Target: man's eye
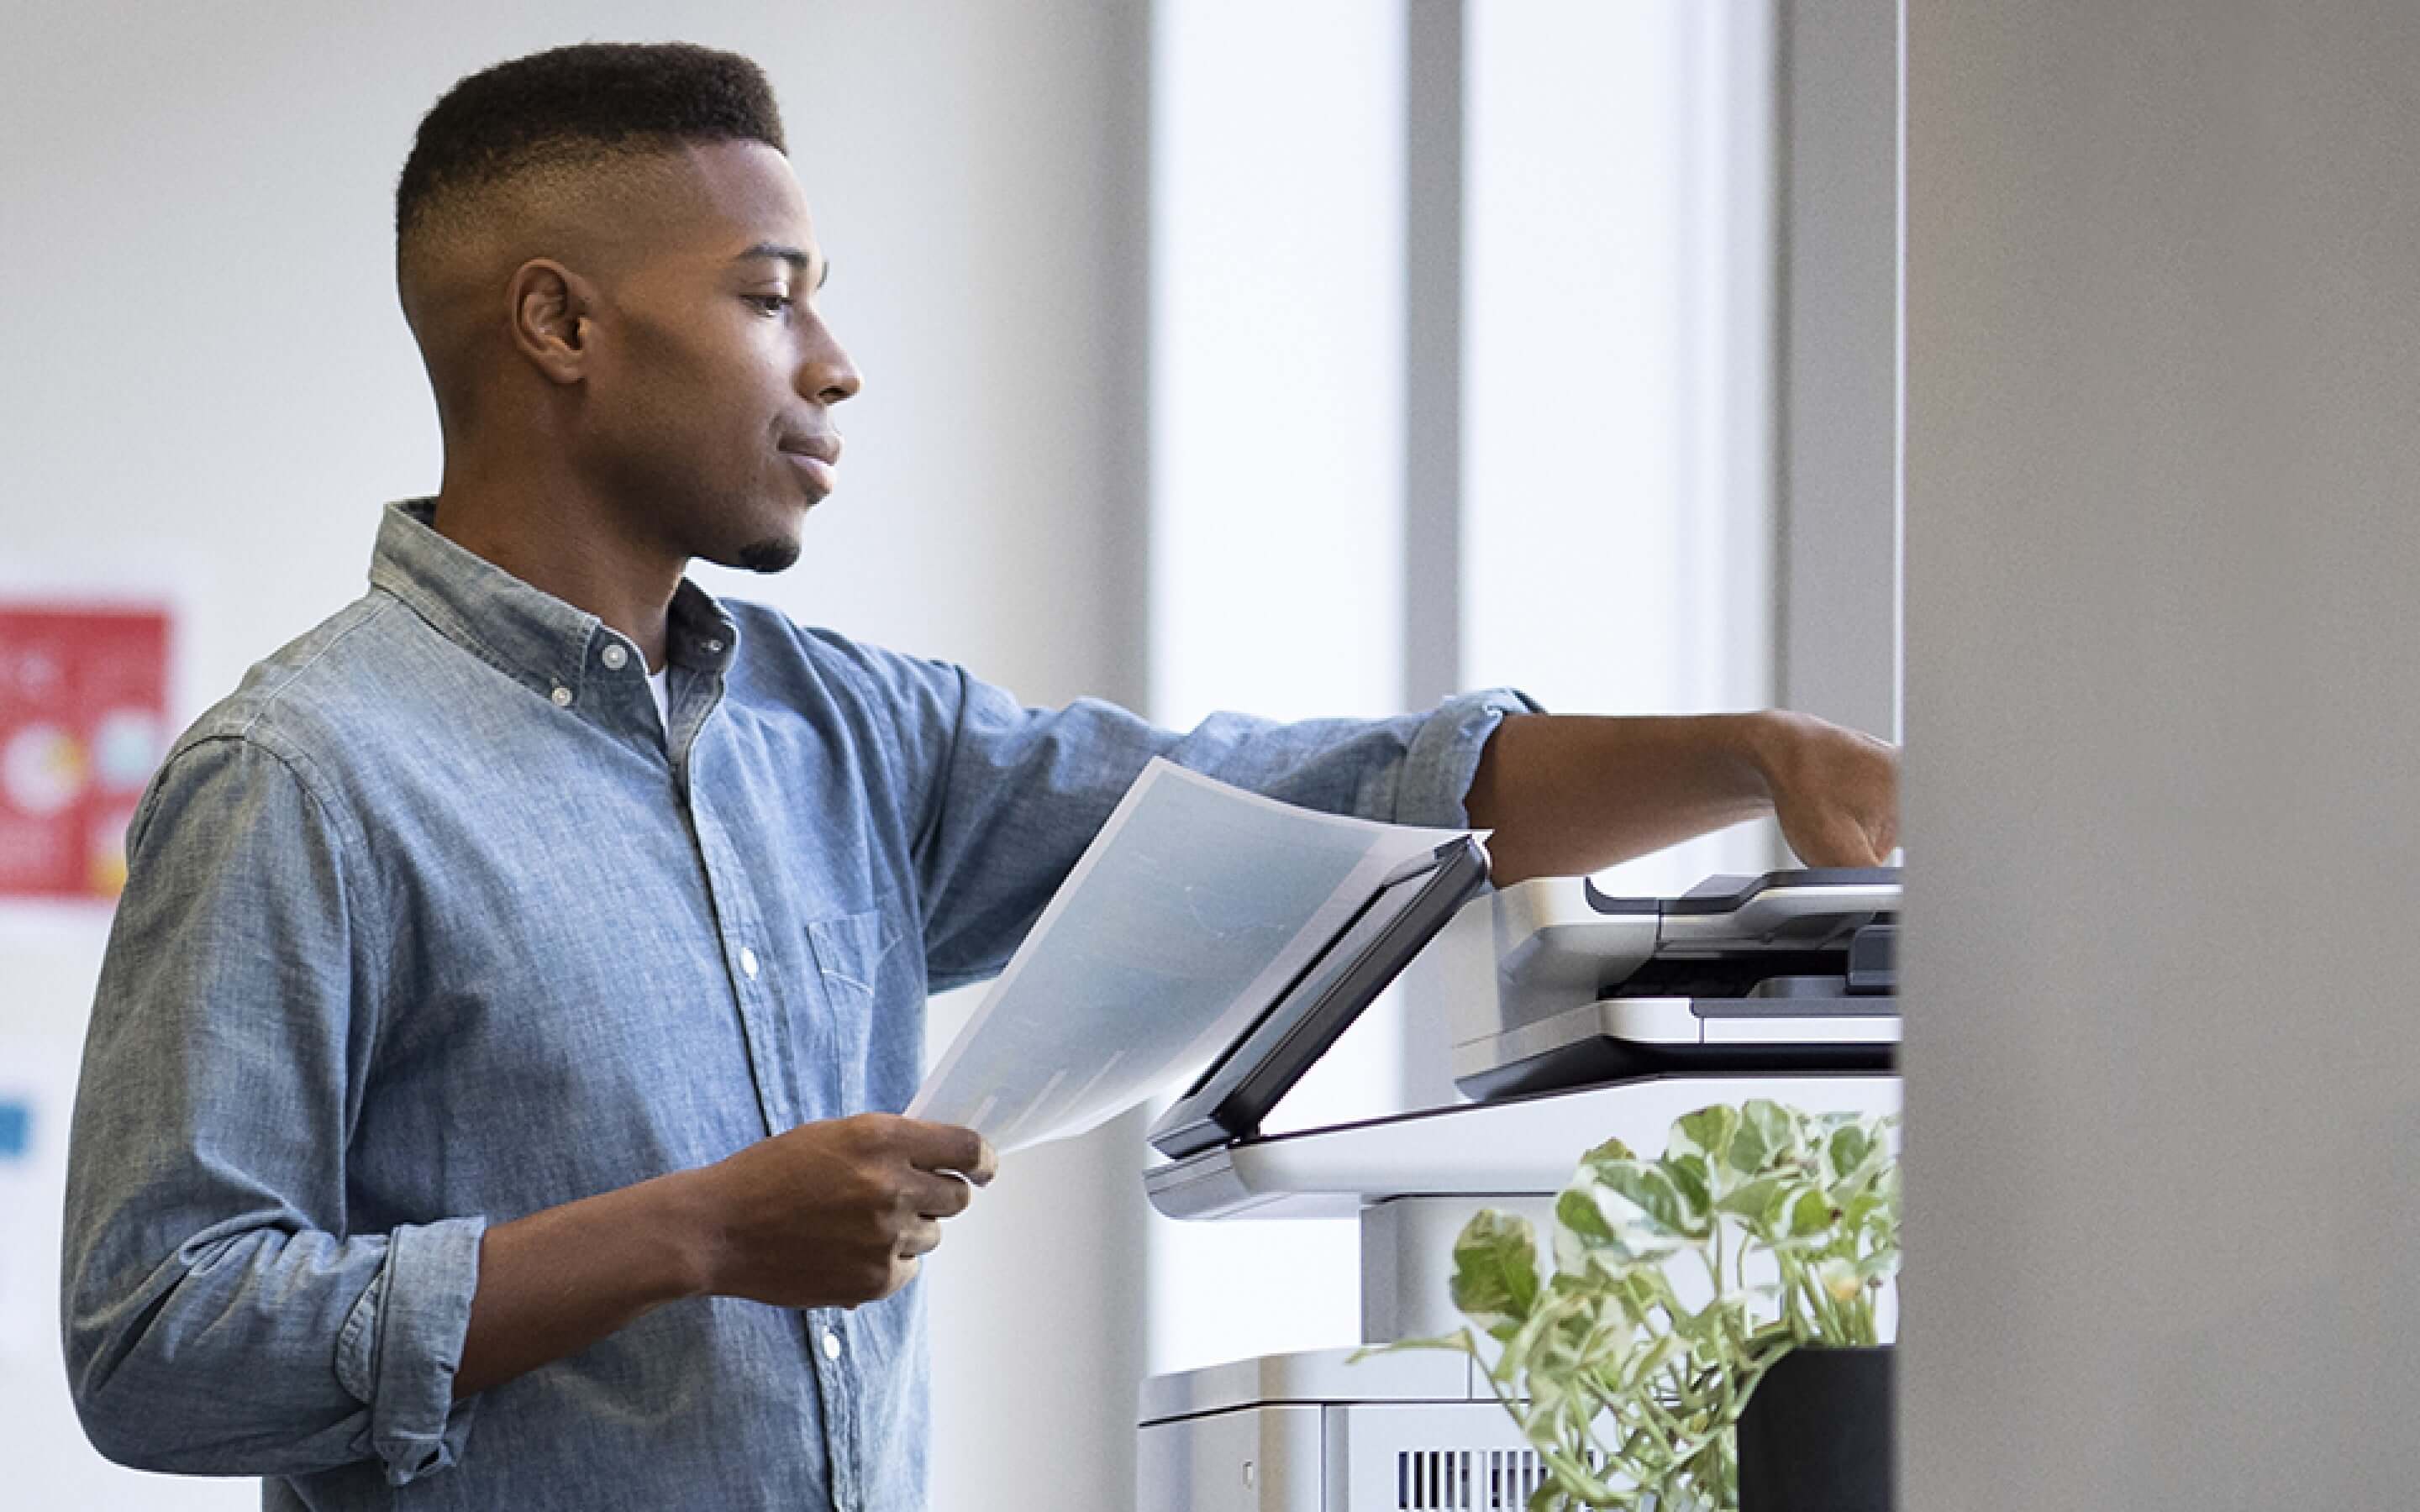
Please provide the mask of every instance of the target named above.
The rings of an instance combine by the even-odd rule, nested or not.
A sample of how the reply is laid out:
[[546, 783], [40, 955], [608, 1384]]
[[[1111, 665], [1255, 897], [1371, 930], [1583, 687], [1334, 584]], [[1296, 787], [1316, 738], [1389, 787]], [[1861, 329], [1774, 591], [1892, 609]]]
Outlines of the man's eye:
[[787, 295], [755, 294], [743, 296], [744, 301], [768, 315], [778, 315], [787, 310], [793, 302]]

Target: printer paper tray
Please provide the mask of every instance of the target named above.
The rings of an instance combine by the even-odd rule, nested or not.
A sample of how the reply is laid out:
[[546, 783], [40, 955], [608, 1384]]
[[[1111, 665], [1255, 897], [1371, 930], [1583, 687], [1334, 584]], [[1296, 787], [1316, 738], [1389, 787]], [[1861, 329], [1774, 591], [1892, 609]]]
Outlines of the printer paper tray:
[[1878, 996], [1828, 999], [1756, 999], [1609, 998], [1454, 1047], [1455, 1087], [1476, 1101], [1561, 1088], [1587, 1087], [1652, 1075], [1865, 1071], [1888, 1072], [1894, 1065], [1901, 1028], [1895, 997]]

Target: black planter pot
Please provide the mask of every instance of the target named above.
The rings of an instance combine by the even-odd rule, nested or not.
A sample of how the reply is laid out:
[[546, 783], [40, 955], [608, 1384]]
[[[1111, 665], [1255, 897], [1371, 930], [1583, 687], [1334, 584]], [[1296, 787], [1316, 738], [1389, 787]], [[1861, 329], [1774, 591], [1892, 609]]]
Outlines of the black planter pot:
[[1894, 1349], [1880, 1347], [1797, 1349], [1768, 1370], [1743, 1412], [1737, 1427], [1741, 1512], [1895, 1512]]

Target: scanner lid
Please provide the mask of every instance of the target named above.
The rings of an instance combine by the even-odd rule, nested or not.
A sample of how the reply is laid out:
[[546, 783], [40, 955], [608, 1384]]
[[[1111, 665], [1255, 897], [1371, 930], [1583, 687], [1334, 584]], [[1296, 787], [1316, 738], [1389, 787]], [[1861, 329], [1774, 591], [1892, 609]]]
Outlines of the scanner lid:
[[1263, 1119], [1486, 880], [1489, 860], [1478, 841], [1464, 835], [1407, 862], [1387, 877], [1344, 925], [1148, 1133], [1149, 1143], [1172, 1160], [1256, 1134]]

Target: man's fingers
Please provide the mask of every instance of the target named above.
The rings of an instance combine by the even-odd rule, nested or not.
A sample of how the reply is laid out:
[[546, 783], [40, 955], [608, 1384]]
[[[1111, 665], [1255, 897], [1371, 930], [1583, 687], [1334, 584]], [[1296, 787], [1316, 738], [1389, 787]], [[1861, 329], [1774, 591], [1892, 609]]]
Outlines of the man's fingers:
[[1815, 867], [1867, 867], [1884, 865], [1898, 847], [1898, 797], [1900, 756], [1897, 748], [1874, 737], [1814, 720], [1802, 720], [1796, 727], [1804, 735], [1797, 757], [1776, 779], [1772, 797], [1787, 841], [1805, 865]]
[[957, 1126], [910, 1121], [916, 1136], [908, 1152], [910, 1164], [925, 1171], [955, 1173], [978, 1187], [988, 1185], [996, 1174], [998, 1161], [987, 1141], [973, 1130]]
[[1805, 837], [1786, 836], [1805, 865], [1817, 868], [1864, 868], [1882, 864], [1891, 849], [1854, 816], [1841, 811], [1821, 816], [1813, 833]]
[[950, 1218], [962, 1212], [971, 1204], [973, 1189], [970, 1182], [952, 1174], [917, 1172], [910, 1191], [917, 1213], [925, 1218]]
[[1881, 865], [1887, 856], [1889, 851], [1881, 844], [1880, 839], [1864, 822], [1853, 820], [1839, 827], [1838, 841], [1847, 859], [1842, 864], [1858, 868], [1868, 868]]
[[1886, 812], [1882, 816], [1873, 840], [1876, 855], [1875, 865], [1886, 864], [1890, 856], [1898, 847], [1897, 823], [1895, 815]]
[[941, 1230], [939, 1222], [928, 1218], [918, 1220], [903, 1227], [896, 1253], [901, 1257], [912, 1258], [931, 1252], [939, 1246], [941, 1241]]
[[1879, 867], [1887, 864], [1893, 848], [1886, 834], [1878, 833], [1873, 829], [1860, 826], [1860, 839], [1868, 853], [1867, 859], [1860, 864], [1869, 867]]

